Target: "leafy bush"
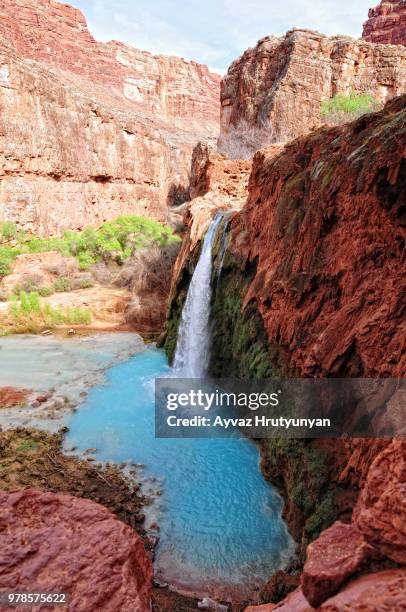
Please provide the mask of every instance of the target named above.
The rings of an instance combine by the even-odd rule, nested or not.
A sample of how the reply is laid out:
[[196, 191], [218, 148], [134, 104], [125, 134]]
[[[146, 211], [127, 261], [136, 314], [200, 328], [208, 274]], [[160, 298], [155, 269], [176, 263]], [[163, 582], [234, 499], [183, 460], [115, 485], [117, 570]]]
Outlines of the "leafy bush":
[[273, 131], [271, 125], [250, 125], [247, 121], [243, 120], [236, 126], [231, 127], [227, 133], [220, 136], [218, 140], [218, 152], [226, 156], [230, 159], [251, 159], [258, 150], [274, 142]]
[[65, 256], [75, 256], [81, 270], [85, 270], [100, 261], [112, 261], [121, 264], [139, 249], [156, 246], [163, 247], [180, 241], [179, 237], [174, 234], [172, 228], [158, 222], [138, 216], [122, 216], [113, 221], [107, 222], [98, 229], [88, 227], [81, 231], [65, 231], [62, 237], [41, 238], [34, 236], [28, 236], [18, 230], [14, 224], [2, 224], [0, 228], [3, 233], [14, 236], [18, 246], [1, 246], [1, 236], [0, 240], [0, 277], [9, 274], [11, 270], [11, 265], [17, 255], [21, 253], [36, 253], [52, 251], [56, 251]]
[[41, 297], [47, 297], [53, 294], [54, 292], [54, 288], [50, 286], [43, 286], [38, 289], [38, 292]]
[[17, 256], [21, 252], [19, 249], [10, 247], [0, 246], [0, 277], [5, 276], [11, 272], [12, 264]]
[[65, 276], [61, 276], [54, 281], [53, 286], [55, 292], [63, 292], [70, 291], [72, 287], [72, 283], [70, 278]]
[[0, 242], [6, 242], [17, 238], [18, 232], [17, 226], [14, 222], [6, 221], [0, 224]]
[[332, 98], [321, 103], [321, 117], [327, 122], [336, 125], [351, 121], [367, 113], [378, 110], [381, 106], [379, 102], [370, 94], [357, 94], [353, 92], [348, 95], [338, 94]]

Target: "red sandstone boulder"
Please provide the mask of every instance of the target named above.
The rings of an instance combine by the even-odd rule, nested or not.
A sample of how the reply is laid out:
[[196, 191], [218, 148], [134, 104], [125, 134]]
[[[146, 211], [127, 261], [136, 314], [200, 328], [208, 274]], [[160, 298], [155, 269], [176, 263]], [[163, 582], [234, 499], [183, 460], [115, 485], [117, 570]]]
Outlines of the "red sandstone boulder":
[[301, 579], [302, 590], [307, 599], [313, 606], [317, 607], [331, 595], [337, 592], [340, 586], [364, 564], [373, 554], [373, 549], [366, 542], [362, 534], [355, 525], [348, 525], [337, 521], [333, 526], [323, 532], [319, 538], [307, 547], [307, 557]]
[[406, 608], [406, 569], [401, 569], [397, 570], [390, 570], [363, 576], [351, 582], [338, 594], [324, 603], [320, 609], [323, 612], [376, 612], [380, 611], [384, 612], [404, 612]]
[[66, 592], [70, 598], [69, 611], [74, 612], [117, 612], [121, 611], [148, 612], [152, 575], [152, 565], [141, 539], [132, 529], [118, 520], [105, 508], [88, 500], [71, 496], [27, 490], [8, 493], [0, 491], [0, 527], [1, 537], [0, 560], [0, 591], [45, 592]]
[[[318, 612], [404, 612], [406, 608], [406, 569], [396, 569], [363, 576], [349, 583], [344, 589], [317, 608]], [[245, 609], [245, 612], [310, 612], [317, 610], [307, 602], [300, 588], [277, 605], [269, 604], [261, 606], [251, 606]]]
[[366, 540], [384, 555], [399, 563], [406, 564], [406, 439], [402, 438], [393, 440], [391, 444], [376, 457], [369, 471], [366, 483], [361, 493], [356, 507], [354, 511], [354, 521]]
[[270, 612], [274, 610], [278, 612], [305, 612], [312, 611], [313, 609], [305, 598], [301, 589], [297, 589], [286, 597], [283, 601], [278, 604], [267, 604], [260, 606], [250, 606], [245, 609], [245, 612]]

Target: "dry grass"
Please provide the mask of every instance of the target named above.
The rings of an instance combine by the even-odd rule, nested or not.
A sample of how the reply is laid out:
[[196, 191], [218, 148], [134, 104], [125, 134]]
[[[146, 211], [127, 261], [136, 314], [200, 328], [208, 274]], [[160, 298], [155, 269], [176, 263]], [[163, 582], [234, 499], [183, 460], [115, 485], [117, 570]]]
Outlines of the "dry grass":
[[179, 244], [175, 243], [162, 248], [154, 247], [138, 251], [125, 263], [121, 272], [115, 281], [114, 285], [128, 288], [131, 292], [139, 296], [154, 295], [158, 298], [167, 298], [170, 292], [172, 271], [179, 249]]
[[243, 120], [236, 126], [232, 126], [226, 134], [222, 134], [218, 140], [218, 152], [233, 160], [244, 159], [252, 159], [256, 151], [275, 142], [272, 126], [268, 125], [253, 125]]

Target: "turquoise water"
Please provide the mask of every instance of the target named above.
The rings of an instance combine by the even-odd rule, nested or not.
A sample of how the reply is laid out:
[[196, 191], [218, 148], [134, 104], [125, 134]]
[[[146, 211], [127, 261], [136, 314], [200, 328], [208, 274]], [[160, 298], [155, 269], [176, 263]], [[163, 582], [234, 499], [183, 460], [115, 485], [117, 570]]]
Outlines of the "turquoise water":
[[259, 454], [254, 444], [244, 439], [167, 440], [154, 438], [154, 378], [170, 372], [164, 353], [156, 349], [147, 349], [126, 361], [107, 370], [106, 383], [91, 390], [86, 401], [72, 418], [66, 444], [82, 450], [95, 447], [97, 460], [119, 462], [130, 460], [144, 465], [144, 477], [157, 477], [163, 489], [157, 518], [160, 528], [160, 540], [156, 551], [155, 572], [158, 579], [189, 591], [222, 595], [241, 593], [242, 596], [268, 579], [272, 572], [284, 565], [292, 551], [292, 542], [280, 517], [281, 499], [263, 479], [258, 468]]

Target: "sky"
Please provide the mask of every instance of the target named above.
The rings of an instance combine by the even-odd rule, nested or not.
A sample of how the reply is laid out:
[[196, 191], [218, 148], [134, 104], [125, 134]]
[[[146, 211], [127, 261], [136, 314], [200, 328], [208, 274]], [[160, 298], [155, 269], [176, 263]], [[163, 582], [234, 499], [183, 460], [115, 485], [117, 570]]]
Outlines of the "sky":
[[328, 35], [343, 34], [360, 37], [363, 23], [367, 17], [369, 8], [377, 4], [377, 0], [65, 0], [85, 12], [91, 34], [99, 41], [118, 40], [156, 54], [171, 54], [206, 64], [213, 70], [224, 74], [233, 60], [240, 56], [244, 50], [255, 45], [258, 39], [271, 34], [279, 36], [294, 27], [310, 28]]

